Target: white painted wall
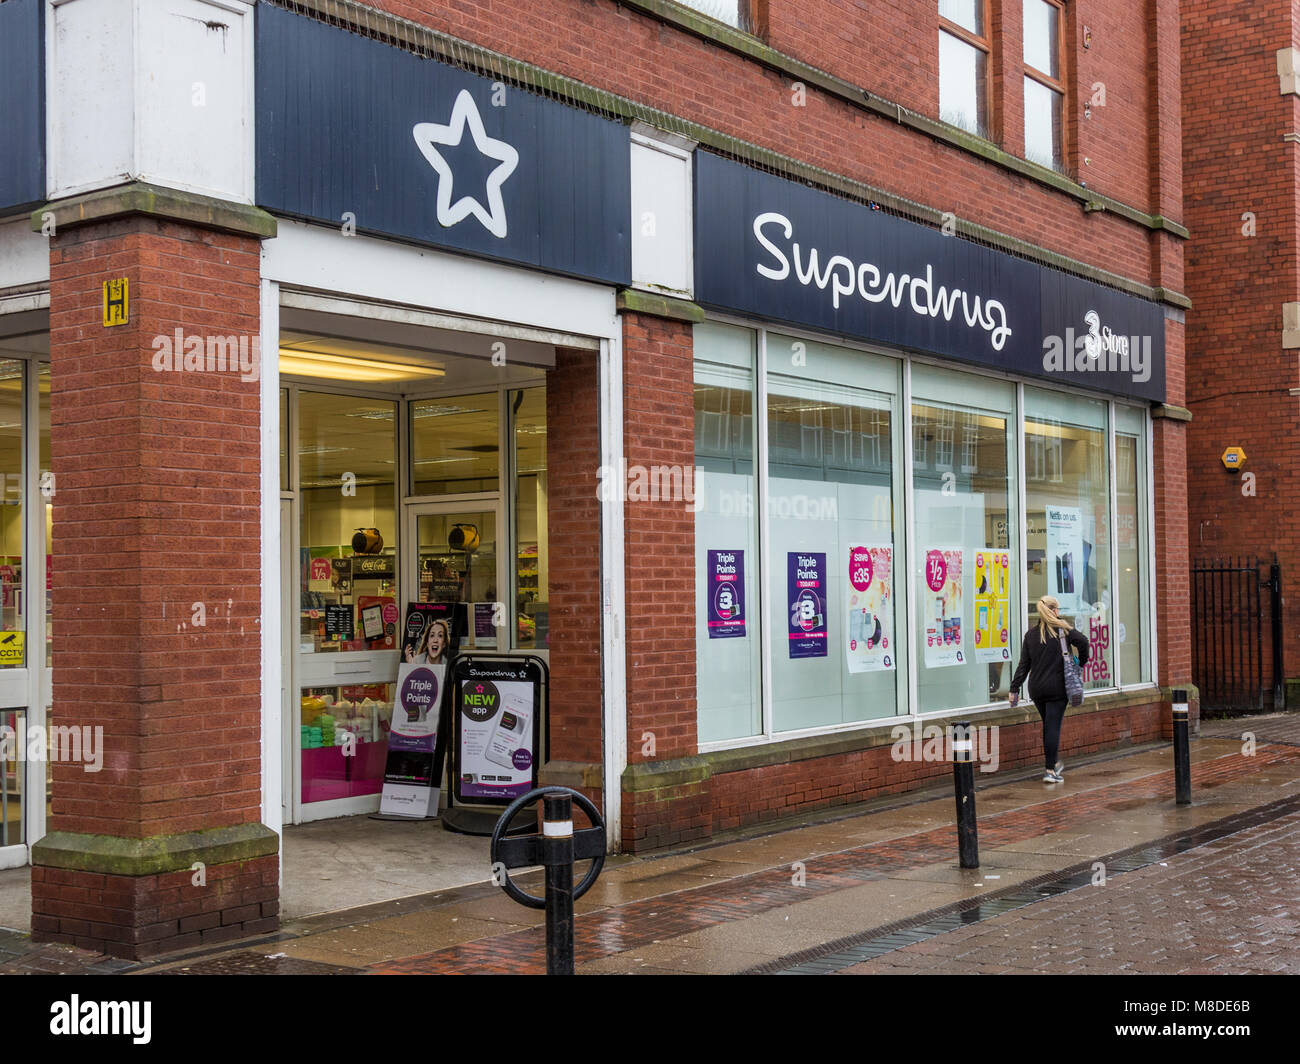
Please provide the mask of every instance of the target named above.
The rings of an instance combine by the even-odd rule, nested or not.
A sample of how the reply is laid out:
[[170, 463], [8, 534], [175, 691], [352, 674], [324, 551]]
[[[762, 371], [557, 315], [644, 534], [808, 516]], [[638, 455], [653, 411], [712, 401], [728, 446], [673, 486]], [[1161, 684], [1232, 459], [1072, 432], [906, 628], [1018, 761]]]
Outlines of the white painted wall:
[[0, 222], [0, 291], [11, 287], [49, 283], [49, 248], [47, 238], [41, 234], [31, 230], [29, 216], [24, 216]]
[[634, 287], [689, 299], [693, 295], [692, 186], [692, 142], [638, 123], [631, 135], [632, 274]]
[[51, 199], [137, 180], [245, 203], [253, 201], [253, 4], [242, 0], [52, 0], [47, 10], [47, 190]]

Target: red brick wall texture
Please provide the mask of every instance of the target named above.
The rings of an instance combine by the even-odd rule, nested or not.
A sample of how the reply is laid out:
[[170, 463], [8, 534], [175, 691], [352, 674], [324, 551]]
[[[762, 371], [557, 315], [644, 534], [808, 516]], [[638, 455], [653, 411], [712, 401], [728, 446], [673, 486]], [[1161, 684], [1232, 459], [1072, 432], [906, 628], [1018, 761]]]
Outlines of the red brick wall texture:
[[[1188, 535], [1192, 557], [1279, 555], [1284, 599], [1284, 662], [1290, 675], [1300, 674], [1300, 526], [1295, 517], [1295, 477], [1300, 467], [1300, 436], [1293, 430], [1300, 415], [1300, 397], [1288, 393], [1300, 384], [1296, 352], [1282, 347], [1283, 304], [1300, 299], [1297, 236], [1298, 146], [1282, 138], [1299, 127], [1300, 97], [1281, 95], [1275, 53], [1300, 43], [1300, 19], [1291, 0], [1185, 0], [1182, 6], [1184, 159], [1187, 223], [1193, 234], [1186, 253], [1187, 292], [1194, 304], [1187, 323], [1187, 404], [1195, 416], [1188, 429], [1187, 460]], [[1224, 469], [1219, 458], [1229, 446], [1243, 446], [1254, 482]], [[1267, 637], [1264, 646], [1266, 672], [1272, 668]]]

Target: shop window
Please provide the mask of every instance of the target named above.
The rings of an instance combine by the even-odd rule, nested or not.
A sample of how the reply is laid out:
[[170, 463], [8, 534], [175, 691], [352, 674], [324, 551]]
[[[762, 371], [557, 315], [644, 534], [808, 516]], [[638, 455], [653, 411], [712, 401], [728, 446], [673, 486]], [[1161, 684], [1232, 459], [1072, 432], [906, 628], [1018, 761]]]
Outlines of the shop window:
[[414, 402], [410, 407], [413, 468], [413, 496], [423, 496], [498, 492], [500, 435], [499, 392], [493, 392]]
[[695, 497], [697, 681], [698, 740], [703, 744], [761, 735], [763, 728], [760, 667], [759, 567], [754, 452], [755, 333], [707, 322], [694, 329], [696, 466]]
[[1023, 56], [1025, 67], [1024, 87], [1025, 139], [1026, 159], [1059, 170], [1063, 169], [1064, 151], [1063, 139], [1065, 87], [1061, 70], [1060, 47], [1061, 5], [1055, 0], [1023, 0]]
[[395, 471], [396, 441], [396, 403], [389, 401], [301, 391], [298, 400], [298, 434], [301, 517], [301, 650], [305, 653], [396, 649], [398, 589]]
[[987, 26], [986, 0], [939, 0], [939, 103], [941, 120], [982, 137], [988, 136], [988, 71], [990, 47]]
[[17, 360], [0, 360], [0, 639], [6, 642], [6, 652], [0, 659], [1, 667], [21, 667], [26, 663], [24, 652], [10, 649], [16, 640], [20, 645], [26, 638], [24, 589], [27, 583], [23, 569], [24, 518], [24, 393], [23, 380], [25, 363]]
[[515, 613], [515, 647], [521, 649], [546, 649], [549, 645], [548, 570], [549, 565], [546, 396], [544, 387], [509, 393], [509, 405], [512, 421], [514, 497], [512, 566], [514, 577]]
[[1006, 695], [1018, 652], [1020, 632], [1019, 554], [1014, 385], [922, 365], [912, 366], [913, 436], [924, 441], [962, 439], [962, 462], [952, 465], [950, 444], [938, 447], [935, 461], [912, 463], [916, 553], [913, 568], [917, 614], [912, 625], [916, 644], [918, 711], [933, 712], [985, 704]]
[[771, 730], [777, 733], [838, 725], [894, 715], [899, 711], [898, 663], [902, 655], [896, 574], [902, 572], [896, 543], [894, 514], [903, 512], [893, 469], [901, 467], [900, 445], [881, 448], [882, 438], [894, 441], [900, 389], [899, 362], [778, 334], [766, 337], [768, 470], [767, 555], [770, 594], [767, 637], [771, 663]]
[[288, 442], [289, 438], [289, 389], [280, 389], [279, 403], [280, 407], [279, 434], [280, 464], [280, 491], [290, 490], [290, 468]]
[[1090, 638], [1092, 655], [1083, 675], [1086, 689], [1103, 689], [1115, 686], [1112, 621], [1110, 470], [1106, 403], [1028, 387], [1025, 391], [1025, 434], [1027, 451], [1032, 441], [1043, 440], [1045, 453], [1054, 450], [1060, 455], [1059, 477], [1027, 475], [1026, 496], [1028, 525], [1026, 551], [1026, 593], [1029, 604], [1031, 629], [1037, 622], [1036, 599], [1047, 594], [1059, 599], [1062, 614]]
[[1151, 681], [1150, 652], [1150, 601], [1148, 579], [1149, 538], [1146, 501], [1148, 497], [1146, 418], [1144, 411], [1120, 405], [1116, 407], [1115, 463], [1116, 501], [1115, 535], [1117, 556], [1115, 641], [1118, 648], [1119, 682], [1126, 685]]

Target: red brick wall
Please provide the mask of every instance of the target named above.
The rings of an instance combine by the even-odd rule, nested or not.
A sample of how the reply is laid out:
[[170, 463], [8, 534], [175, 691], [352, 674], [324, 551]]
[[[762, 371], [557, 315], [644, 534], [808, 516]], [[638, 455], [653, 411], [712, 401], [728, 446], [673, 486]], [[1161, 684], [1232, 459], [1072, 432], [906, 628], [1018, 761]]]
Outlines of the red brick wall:
[[[696, 754], [697, 735], [695, 668], [695, 578], [694, 513], [691, 501], [684, 498], [648, 500], [629, 498], [625, 505], [627, 697], [628, 712], [628, 762], [657, 761]], [[677, 467], [693, 474], [695, 452], [692, 328], [687, 324], [633, 313], [624, 313], [624, 450], [630, 478], [635, 467]]]
[[[1143, 282], [1154, 276], [1160, 251], [1146, 230], [1107, 212], [1084, 214], [1078, 201], [842, 101], [808, 87], [805, 107], [793, 106], [792, 79], [610, 0], [556, 0], [543, 6], [518, 0], [450, 5], [431, 0], [382, 0], [377, 7], [772, 149]], [[863, 4], [842, 0], [772, 0], [768, 5], [769, 38], [775, 47], [927, 115], [937, 115], [937, 4], [931, 0]], [[1077, 19], [1093, 28], [1093, 47], [1066, 63], [1075, 81], [1068, 110], [1083, 106], [1078, 94], [1099, 80], [1107, 86], [1107, 103], [1077, 130], [1077, 170], [1088, 186], [1144, 210], [1153, 209], [1148, 69], [1153, 47], [1146, 6], [1102, 0], [1076, 0]], [[1004, 62], [1007, 151], [1022, 151], [1019, 13], [1005, 10]], [[1179, 206], [1172, 186], [1164, 191], [1161, 212], [1179, 221]], [[1173, 101], [1158, 122], [1162, 133], [1178, 123]], [[1166, 54], [1177, 47], [1176, 36], [1162, 31], [1157, 41]], [[1162, 284], [1179, 289], [1182, 280], [1167, 269]], [[1155, 0], [1165, 26], [1171, 0]], [[1177, 86], [1162, 70], [1159, 84], [1168, 92]], [[993, 7], [1018, 7], [1018, 0], [1002, 0]]]
[[[134, 218], [62, 231], [51, 250], [51, 438], [56, 490], [53, 500], [53, 721], [104, 728], [103, 771], [87, 774], [80, 764], [54, 764], [50, 830], [142, 837], [260, 820], [260, 532], [259, 385], [230, 372], [159, 373], [152, 368], [155, 335], [259, 335], [259, 246], [256, 240]], [[130, 279], [131, 323], [103, 328], [101, 282], [121, 275]], [[206, 608], [206, 627], [193, 625], [195, 602]]]
[[[1297, 43], [1294, 5], [1283, 0], [1184, 0], [1182, 7], [1183, 154], [1187, 222], [1194, 236], [1187, 248], [1187, 290], [1195, 306], [1188, 314], [1187, 403], [1195, 416], [1187, 431], [1188, 527], [1191, 556], [1266, 555], [1277, 550], [1283, 571], [1285, 660], [1292, 676], [1300, 672], [1300, 534], [1294, 516], [1293, 477], [1300, 464], [1300, 437], [1292, 430], [1300, 413], [1300, 398], [1287, 393], [1299, 384], [1296, 352], [1282, 349], [1282, 303], [1297, 300], [1297, 146], [1282, 140], [1282, 133], [1297, 128], [1300, 100], [1281, 96], [1274, 52]], [[1243, 446], [1248, 457], [1245, 469], [1255, 474], [1255, 496], [1242, 495], [1243, 477], [1225, 472], [1219, 456], [1232, 445]], [[1254, 214], [1256, 236], [1243, 233], [1245, 212]], [[1266, 673], [1271, 667], [1267, 635], [1264, 648]]]
[[38, 866], [32, 869], [33, 893], [32, 931], [38, 940], [63, 942], [91, 950], [142, 959], [168, 952], [246, 938], [278, 929], [279, 859], [273, 856], [208, 867], [203, 884], [194, 884], [195, 871], [185, 870], [157, 875], [126, 877]]
[[[595, 560], [600, 556], [600, 504], [596, 492], [596, 471], [599, 465], [599, 382], [596, 356], [592, 352], [559, 349], [555, 369], [547, 375], [547, 447], [550, 656], [550, 754], [551, 760], [602, 763], [602, 701], [600, 572]], [[599, 790], [586, 792], [599, 805], [601, 798]]]

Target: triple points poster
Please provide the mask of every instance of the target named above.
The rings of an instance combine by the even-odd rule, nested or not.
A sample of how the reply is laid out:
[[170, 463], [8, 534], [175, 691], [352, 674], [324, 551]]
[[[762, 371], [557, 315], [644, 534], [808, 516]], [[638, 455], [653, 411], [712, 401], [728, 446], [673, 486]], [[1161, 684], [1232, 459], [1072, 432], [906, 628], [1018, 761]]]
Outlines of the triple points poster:
[[436, 815], [440, 781], [433, 778], [441, 698], [446, 675], [446, 664], [407, 664], [398, 666], [397, 692], [388, 739], [388, 750], [380, 808], [382, 814], [418, 818]]
[[998, 663], [1010, 660], [1010, 555], [1009, 551], [984, 550], [975, 552], [974, 639], [976, 661], [982, 663]]
[[791, 659], [827, 656], [827, 553], [805, 552], [787, 552], [787, 587], [789, 654]]
[[746, 624], [744, 605], [744, 550], [708, 550], [706, 566], [707, 626], [709, 639], [744, 637]]
[[849, 549], [847, 576], [847, 622], [845, 640], [847, 668], [850, 673], [891, 670], [895, 667], [893, 644], [892, 619], [894, 614], [892, 590], [892, 548], [887, 546], [856, 546]]
[[927, 668], [946, 667], [965, 664], [963, 620], [963, 552], [962, 548], [933, 548], [926, 551], [919, 604], [925, 627], [924, 663]]

